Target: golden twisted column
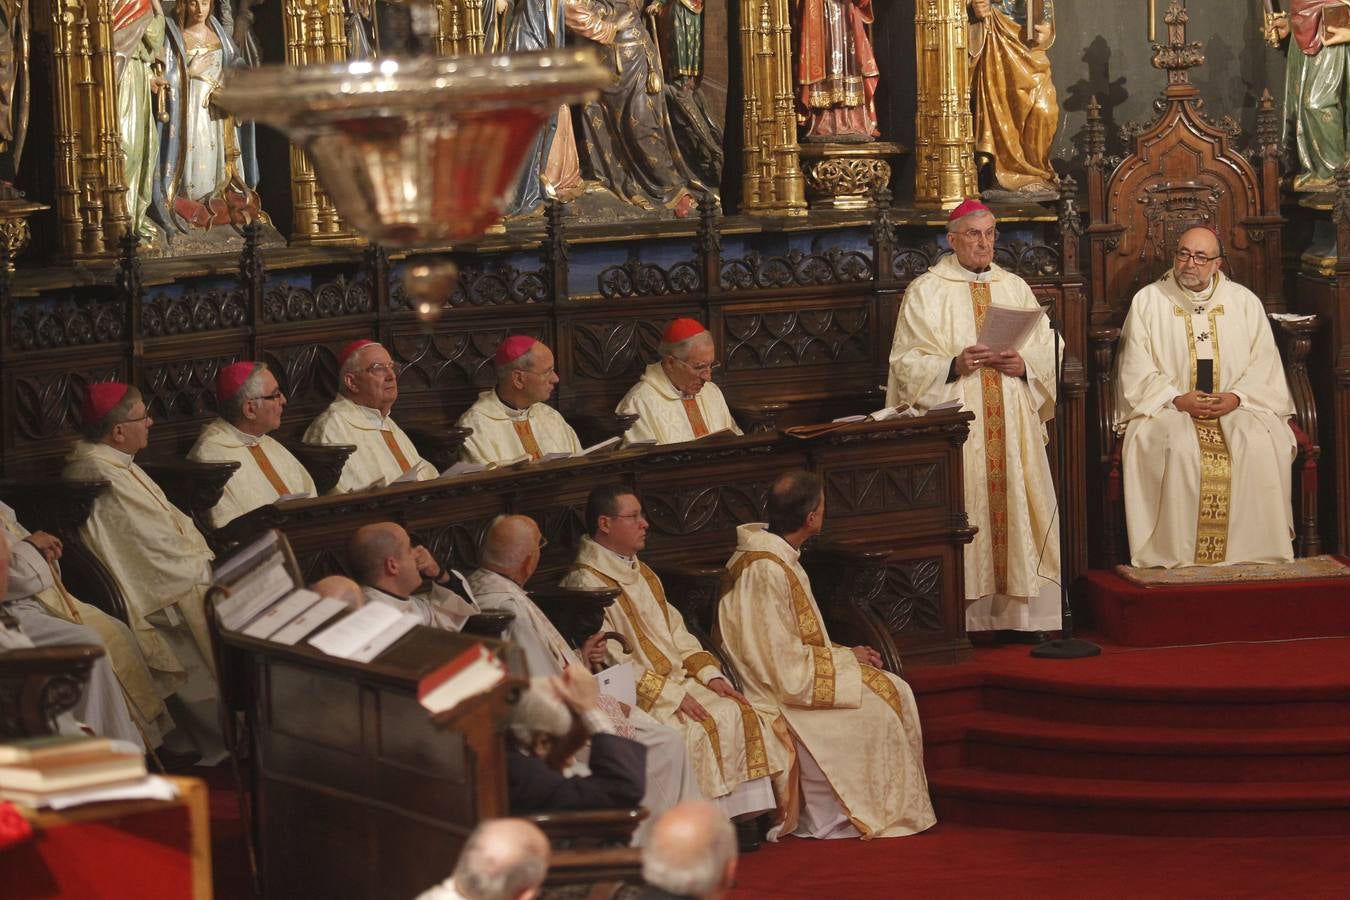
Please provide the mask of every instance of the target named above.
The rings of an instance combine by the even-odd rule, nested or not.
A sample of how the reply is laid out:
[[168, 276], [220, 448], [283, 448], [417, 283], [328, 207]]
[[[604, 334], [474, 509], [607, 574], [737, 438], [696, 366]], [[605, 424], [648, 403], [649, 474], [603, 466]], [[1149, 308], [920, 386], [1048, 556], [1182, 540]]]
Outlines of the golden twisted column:
[[916, 176], [915, 199], [918, 205], [953, 208], [966, 198], [979, 195], [974, 164], [973, 124], [971, 108], [969, 66], [967, 58], [967, 8], [965, 0], [917, 0], [915, 25], [918, 96], [916, 119]]

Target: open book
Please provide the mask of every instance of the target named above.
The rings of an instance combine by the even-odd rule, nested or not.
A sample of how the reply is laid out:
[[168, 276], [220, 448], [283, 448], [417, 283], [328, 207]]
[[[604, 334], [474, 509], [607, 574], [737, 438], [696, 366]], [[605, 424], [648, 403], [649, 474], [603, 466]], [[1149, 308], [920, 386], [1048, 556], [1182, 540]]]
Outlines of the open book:
[[405, 612], [385, 603], [369, 603], [307, 640], [309, 644], [329, 655], [364, 663], [371, 660], [422, 621], [416, 613]]
[[906, 403], [893, 407], [886, 407], [869, 414], [845, 416], [833, 419], [831, 423], [846, 424], [868, 421], [883, 421], [901, 416], [910, 409]]
[[255, 638], [293, 644], [347, 607], [342, 600], [322, 597], [299, 584], [298, 568], [282, 535], [273, 529], [216, 566], [213, 572], [213, 582], [221, 594], [215, 601], [215, 613], [223, 629]]
[[450, 710], [469, 698], [488, 691], [506, 677], [506, 669], [498, 657], [484, 645], [479, 642], [421, 679], [418, 685], [418, 699], [421, 705], [434, 714]]

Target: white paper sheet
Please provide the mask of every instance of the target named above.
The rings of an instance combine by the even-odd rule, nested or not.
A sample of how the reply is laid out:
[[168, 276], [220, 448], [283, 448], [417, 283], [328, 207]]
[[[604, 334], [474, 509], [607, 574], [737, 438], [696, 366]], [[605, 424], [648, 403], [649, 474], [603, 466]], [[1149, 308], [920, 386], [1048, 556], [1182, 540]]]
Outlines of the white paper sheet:
[[1044, 313], [1043, 309], [1018, 308], [1008, 307], [992, 304], [988, 308], [983, 325], [975, 343], [988, 347], [991, 352], [1002, 352], [1007, 350], [1020, 348]]

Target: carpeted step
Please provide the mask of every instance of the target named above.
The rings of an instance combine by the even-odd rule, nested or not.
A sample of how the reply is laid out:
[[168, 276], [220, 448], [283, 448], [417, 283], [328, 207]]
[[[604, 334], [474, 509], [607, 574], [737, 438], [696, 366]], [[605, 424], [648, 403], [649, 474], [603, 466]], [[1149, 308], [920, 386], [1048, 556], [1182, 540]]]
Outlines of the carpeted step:
[[1061, 722], [985, 712], [939, 718], [925, 730], [925, 762], [930, 772], [963, 765], [997, 771], [1073, 778], [1193, 782], [1290, 781], [1336, 780], [1350, 775], [1350, 725], [1255, 729], [1209, 728], [1146, 728]]
[[1191, 784], [1117, 779], [1084, 779], [1001, 772], [965, 766], [930, 773], [929, 784], [940, 821], [1027, 830], [1192, 836], [1256, 836], [1318, 834], [1350, 834], [1350, 780], [1288, 781], [1237, 783], [1197, 782]]

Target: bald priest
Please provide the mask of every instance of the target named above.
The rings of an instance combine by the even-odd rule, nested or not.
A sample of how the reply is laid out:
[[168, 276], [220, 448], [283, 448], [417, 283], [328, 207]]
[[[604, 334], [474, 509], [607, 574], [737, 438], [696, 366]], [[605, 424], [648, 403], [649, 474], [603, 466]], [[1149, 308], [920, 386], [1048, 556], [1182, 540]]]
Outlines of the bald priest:
[[422, 458], [409, 438], [389, 415], [398, 397], [400, 370], [382, 344], [361, 338], [347, 344], [339, 354], [339, 392], [329, 407], [311, 423], [304, 436], [306, 443], [355, 445], [357, 449], [347, 460], [333, 493], [345, 493], [366, 488], [382, 479], [387, 485], [410, 473], [418, 481], [437, 477], [437, 469]]
[[546, 403], [560, 379], [556, 372], [554, 355], [549, 347], [529, 336], [516, 335], [505, 338], [494, 355], [495, 387], [481, 393], [476, 402], [458, 419], [457, 426], [472, 429], [462, 448], [461, 456], [465, 461], [484, 464], [510, 461], [526, 457], [537, 460], [550, 453], [579, 454], [583, 448], [576, 434], [559, 412]]
[[210, 512], [212, 526], [219, 528], [241, 515], [290, 495], [317, 495], [315, 485], [307, 470], [286, 448], [268, 435], [280, 426], [287, 398], [265, 363], [242, 361], [223, 367], [216, 378], [218, 418], [206, 424], [188, 455], [189, 459], [202, 462], [235, 462], [240, 465], [227, 482], [220, 500]]
[[625, 435], [625, 444], [651, 441], [660, 444], [686, 442], [719, 432], [742, 433], [733, 418], [721, 391], [711, 380], [716, 364], [716, 351], [711, 333], [697, 320], [679, 317], [664, 329], [659, 347], [660, 359], [647, 367], [640, 379], [618, 404], [616, 414], [638, 414], [638, 420]]

